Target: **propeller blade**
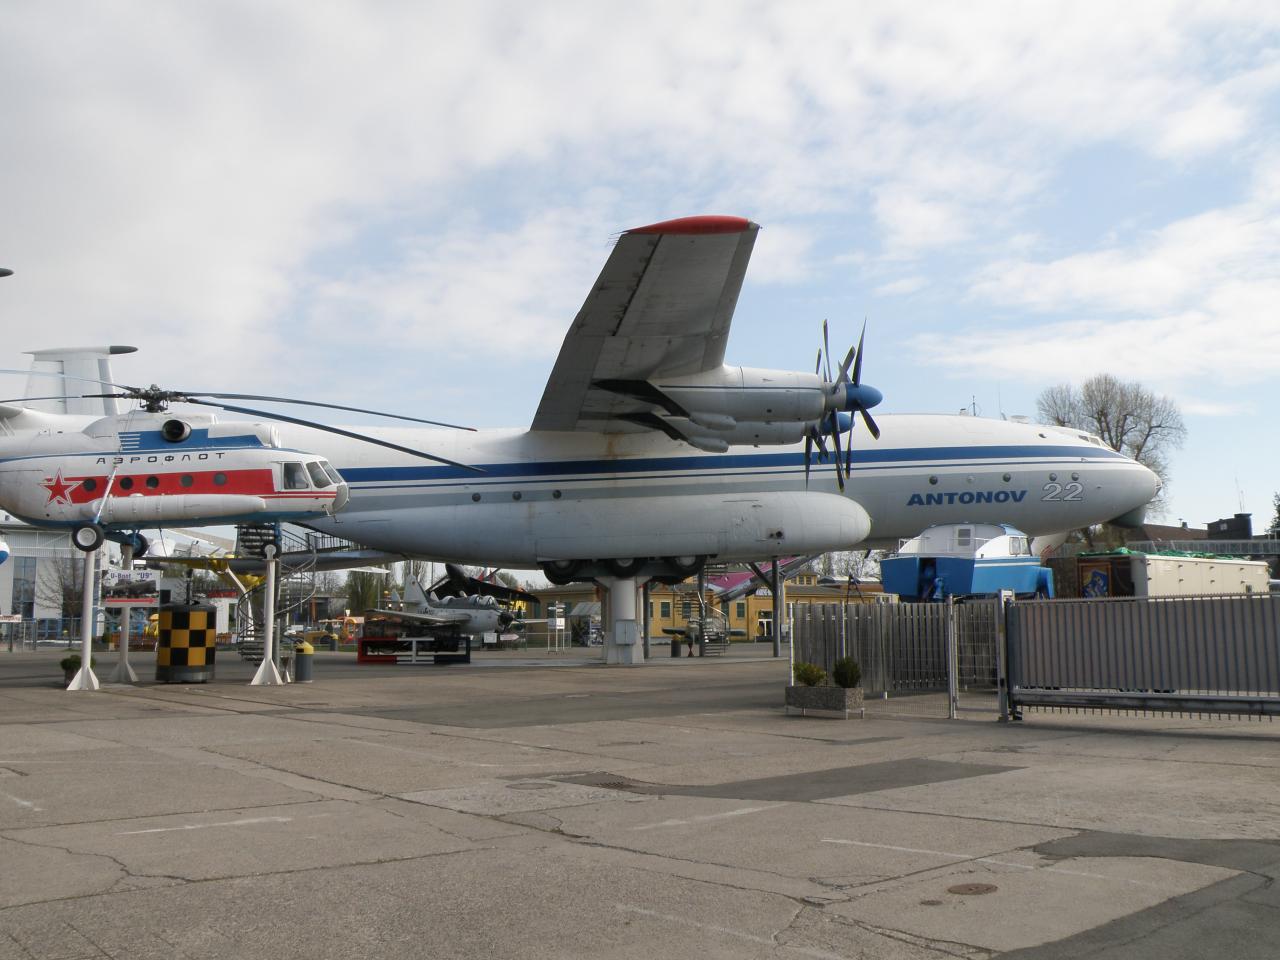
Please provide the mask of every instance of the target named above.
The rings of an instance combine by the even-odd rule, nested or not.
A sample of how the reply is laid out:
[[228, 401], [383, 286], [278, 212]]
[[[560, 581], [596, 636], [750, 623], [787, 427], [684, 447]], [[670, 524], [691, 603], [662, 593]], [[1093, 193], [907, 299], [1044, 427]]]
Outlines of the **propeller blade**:
[[255, 400], [303, 405], [345, 411], [363, 413], [431, 425], [475, 432], [475, 428], [363, 408], [320, 402], [270, 396], [232, 393], [216, 393], [199, 391], [192, 393], [177, 390], [187, 396], [202, 396], [222, 399], [245, 400]]
[[853, 445], [852, 430], [850, 430], [850, 434], [846, 441], [845, 464], [845, 471], [846, 477], [851, 477], [852, 451]]
[[823, 334], [824, 346], [823, 350], [825, 362], [825, 378], [827, 382], [831, 382], [830, 354], [828, 323], [824, 317], [823, 326]]
[[841, 453], [838, 426], [833, 417], [832, 422], [832, 438], [835, 455], [835, 466], [839, 489], [842, 493], [845, 488]]
[[819, 374], [821, 370], [821, 366], [822, 354], [821, 348], [819, 348], [817, 352], [815, 363], [815, 375]]
[[304, 426], [387, 448], [469, 471], [483, 474], [487, 472], [480, 468], [465, 464], [418, 450], [332, 426], [277, 413], [187, 397], [183, 402], [223, 409], [232, 412], [264, 417], [268, 419]]
[[808, 487], [811, 464], [811, 455], [813, 443], [811, 434], [806, 433], [805, 440], [804, 465], [805, 469], [805, 482], [806, 488]]
[[861, 408], [857, 411], [862, 417], [866, 425], [868, 430], [874, 438], [878, 440], [881, 434], [880, 429], [869, 412]]
[[851, 346], [841, 365], [838, 378], [836, 383], [842, 383], [848, 380], [848, 374], [850, 366], [854, 359], [855, 355], [855, 348]]
[[820, 453], [820, 458], [824, 463], [828, 455], [828, 452], [824, 441], [820, 426], [810, 428], [810, 433]]
[[865, 337], [866, 323], [864, 318], [864, 324], [860, 336], [856, 351], [856, 359], [852, 374], [852, 382], [855, 386], [860, 384], [860, 378], [863, 355], [863, 345]]

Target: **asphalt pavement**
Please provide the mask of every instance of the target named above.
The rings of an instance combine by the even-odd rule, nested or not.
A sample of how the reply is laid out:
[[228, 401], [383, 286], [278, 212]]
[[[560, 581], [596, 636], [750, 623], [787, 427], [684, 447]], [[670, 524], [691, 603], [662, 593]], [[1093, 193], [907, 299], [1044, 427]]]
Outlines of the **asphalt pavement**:
[[[1029, 712], [1022, 723], [998, 724], [988, 694], [966, 694], [960, 720], [945, 720], [945, 700], [927, 696], [872, 702], [865, 720], [786, 715], [781, 707], [787, 666], [762, 645], [742, 645], [720, 659], [656, 658], [645, 666], [604, 667], [598, 650], [485, 652], [471, 666], [364, 666], [349, 655], [317, 654], [314, 683], [250, 688], [251, 668], [221, 651], [216, 681], [198, 686], [150, 683], [147, 655], [132, 654], [144, 682], [87, 693], [61, 690], [58, 649], [0, 654], [0, 958], [211, 958], [789, 958], [1277, 958], [1280, 947], [1280, 725], [1268, 722]], [[99, 655], [98, 676], [110, 676], [115, 654]]]

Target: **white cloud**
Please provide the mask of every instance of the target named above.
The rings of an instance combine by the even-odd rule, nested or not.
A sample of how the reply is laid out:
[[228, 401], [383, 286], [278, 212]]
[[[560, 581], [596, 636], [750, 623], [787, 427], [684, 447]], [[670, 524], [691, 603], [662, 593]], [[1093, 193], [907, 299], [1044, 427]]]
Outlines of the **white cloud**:
[[906, 296], [925, 288], [928, 284], [928, 280], [924, 276], [915, 275], [888, 282], [874, 289], [874, 293], [878, 296]]
[[392, 344], [397, 352], [411, 351], [435, 357], [478, 350], [509, 358], [529, 354], [554, 356], [568, 326], [587, 294], [611, 247], [610, 238], [598, 231], [598, 219], [581, 216], [579, 210], [547, 210], [509, 230], [497, 231], [479, 224], [454, 222], [433, 235], [415, 239], [400, 256], [378, 268], [357, 271], [342, 279], [318, 284], [304, 319], [307, 335], [320, 339], [340, 337], [343, 331], [358, 328], [365, 342]]
[[[637, 222], [706, 211], [748, 214], [765, 225], [752, 277], [794, 281], [813, 276], [813, 238], [832, 223], [869, 212], [879, 232], [858, 242], [898, 259], [1027, 230], [1016, 222], [1066, 150], [1111, 139], [1177, 159], [1197, 156], [1245, 137], [1277, 82], [1267, 45], [1278, 15], [1269, 5], [976, 4], [959, 6], [723, 4], [621, 3], [365, 5], [357, 2], [189, 5], [121, 1], [108, 7], [29, 5], [8, 13], [0, 40], [0, 118], [5, 130], [0, 261], [20, 271], [0, 287], [0, 365], [20, 364], [19, 349], [81, 342], [140, 342], [157, 367], [217, 369], [227, 387], [261, 382], [300, 335], [295, 318], [367, 317], [364, 329], [458, 343], [489, 342], [502, 353], [558, 337], [607, 250], [593, 239]], [[1020, 261], [986, 278], [982, 296], [1029, 305], [1046, 284], [1091, 303], [1175, 310], [1203, 301], [1200, 266], [1161, 254], [1157, 241], [1145, 263], [1116, 250], [1046, 265]], [[335, 280], [315, 286], [316, 261], [352, 257]], [[505, 318], [521, 325], [496, 335], [480, 327]], [[505, 203], [507, 217], [487, 221], [479, 210]], [[1233, 224], [1221, 225], [1220, 242], [1231, 245]], [[1085, 296], [1095, 281], [1113, 294]]]

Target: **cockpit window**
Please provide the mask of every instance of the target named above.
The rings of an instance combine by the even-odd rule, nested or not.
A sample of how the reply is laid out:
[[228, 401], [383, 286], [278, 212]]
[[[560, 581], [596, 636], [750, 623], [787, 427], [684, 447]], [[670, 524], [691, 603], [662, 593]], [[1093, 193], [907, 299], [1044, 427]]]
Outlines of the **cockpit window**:
[[331, 485], [331, 481], [322, 468], [320, 462], [307, 462], [306, 467], [314, 486], [318, 489], [323, 489]]
[[321, 465], [326, 473], [332, 481], [336, 484], [344, 482], [340, 474], [326, 461], [322, 461]]
[[309, 488], [304, 468], [301, 463], [291, 462], [285, 462], [283, 466], [284, 489], [289, 490], [304, 490]]

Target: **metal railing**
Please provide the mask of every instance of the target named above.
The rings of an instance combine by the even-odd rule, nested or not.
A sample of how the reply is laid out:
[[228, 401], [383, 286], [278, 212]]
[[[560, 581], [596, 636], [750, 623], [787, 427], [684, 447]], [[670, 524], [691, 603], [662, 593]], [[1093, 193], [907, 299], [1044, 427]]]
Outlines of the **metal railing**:
[[1030, 601], [1018, 601], [1008, 605], [1008, 682], [1010, 706], [1085, 707], [1168, 712], [1255, 715], [1280, 715], [1280, 596], [1241, 594], [1228, 596]]
[[[996, 631], [998, 602], [986, 598], [954, 604], [938, 603], [866, 604], [815, 604], [796, 607], [794, 624], [797, 661], [815, 663], [830, 674], [838, 657], [852, 656], [861, 666], [863, 687], [868, 696], [947, 691], [953, 683], [960, 690], [995, 688], [996, 676]], [[955, 631], [956, 669], [948, 670], [948, 630]]]

